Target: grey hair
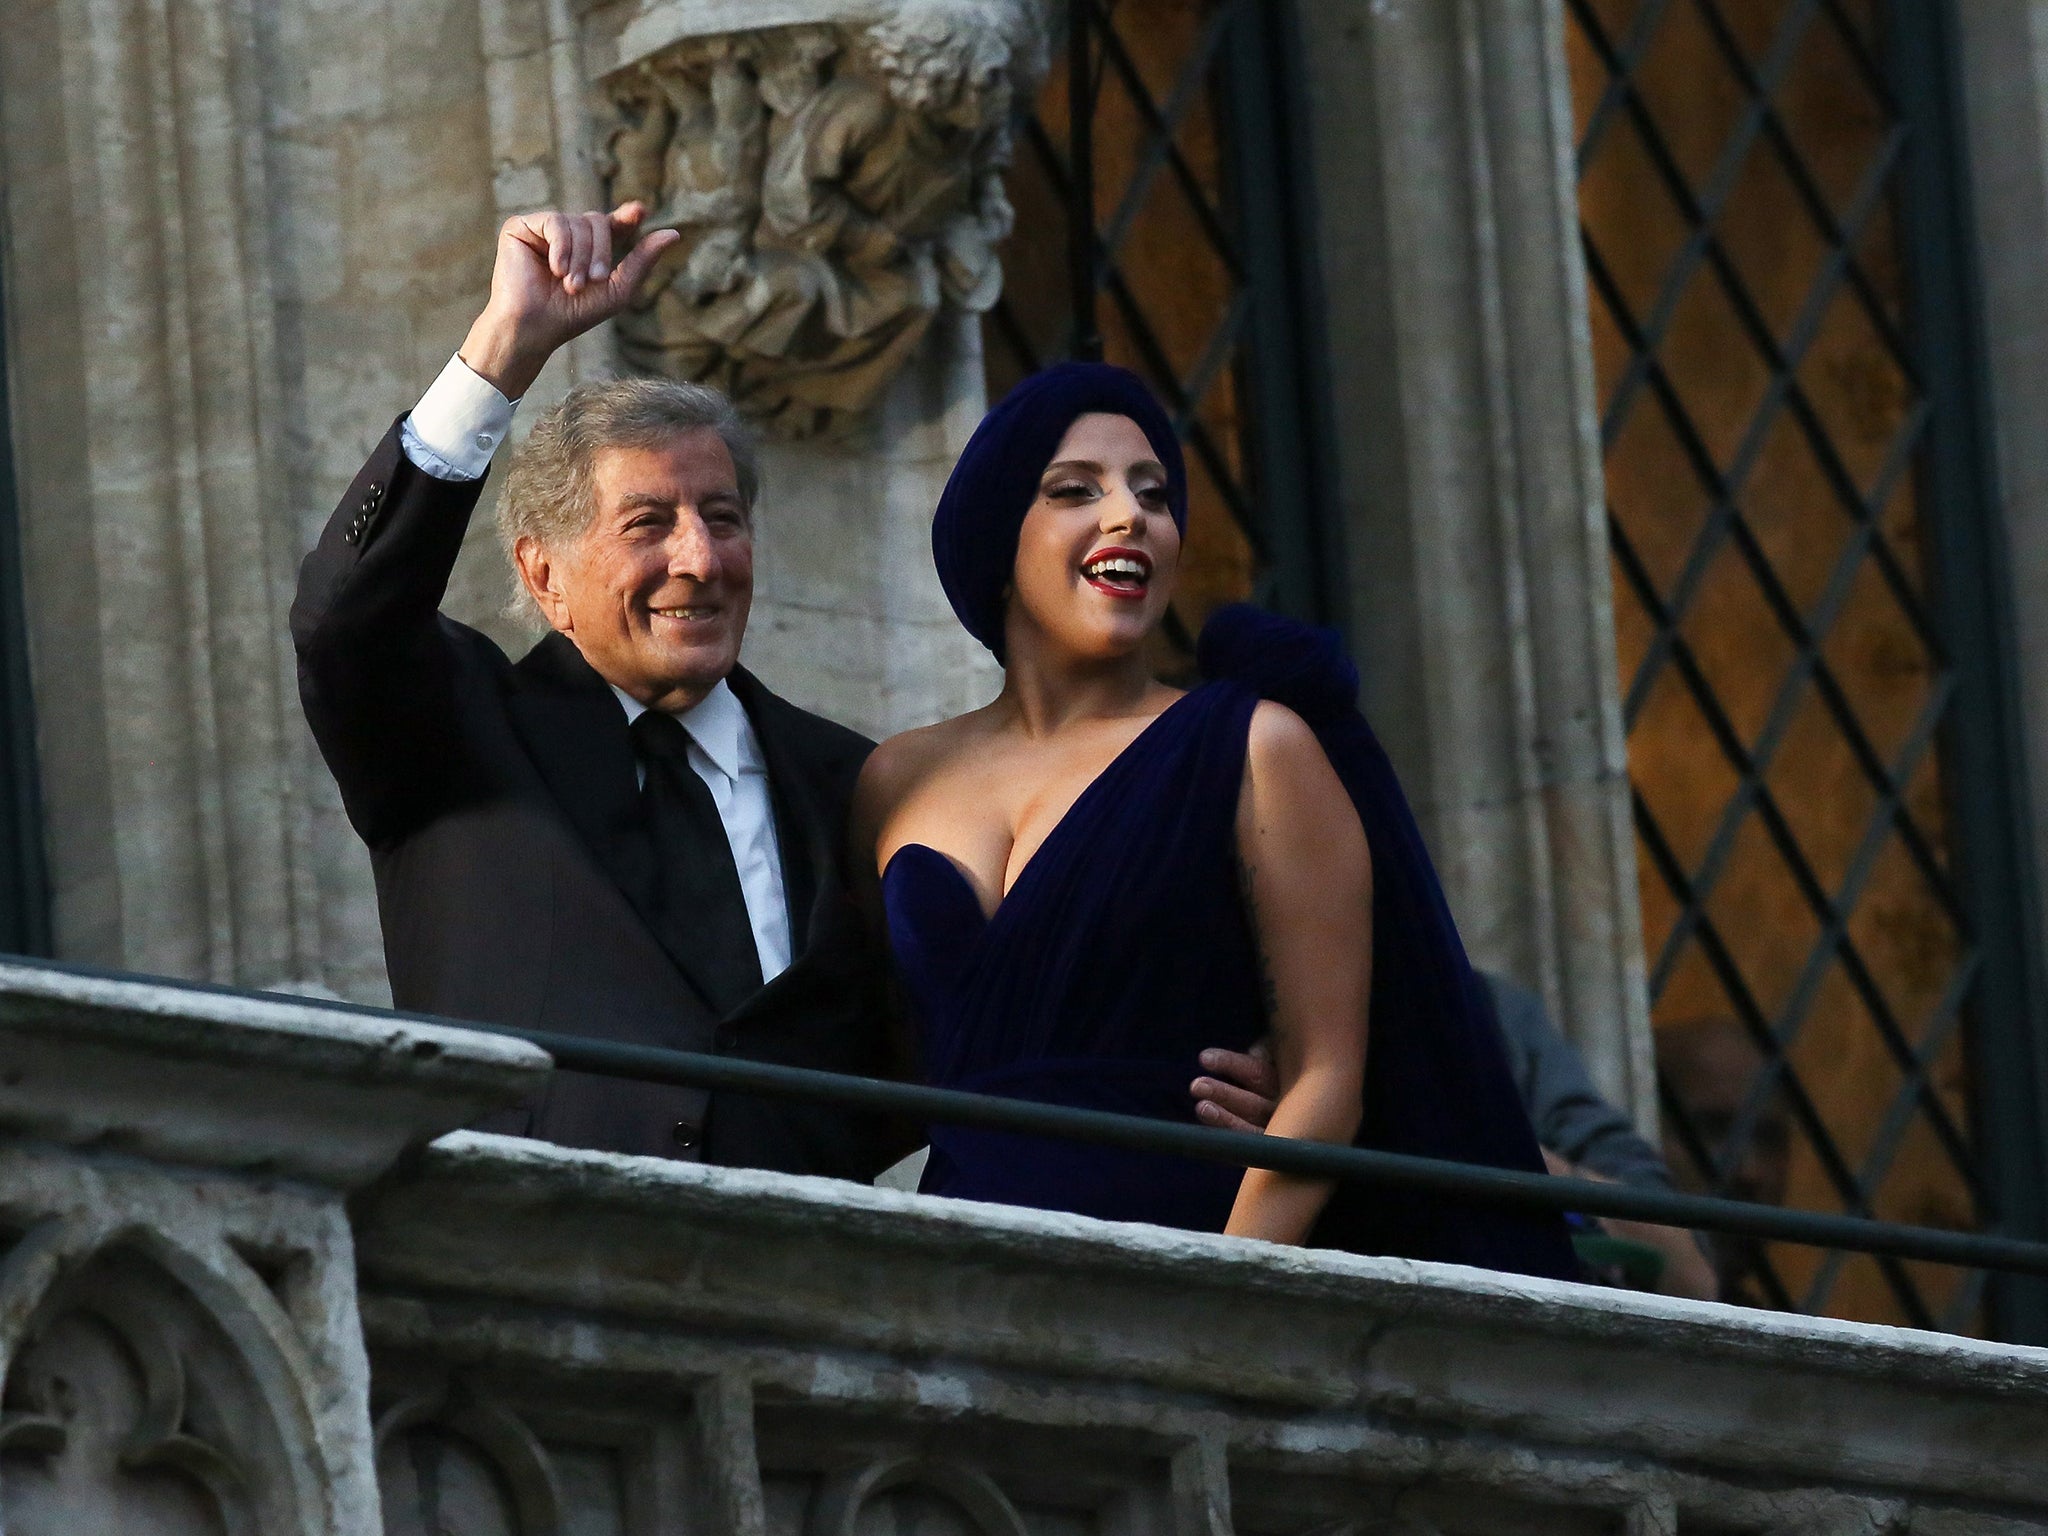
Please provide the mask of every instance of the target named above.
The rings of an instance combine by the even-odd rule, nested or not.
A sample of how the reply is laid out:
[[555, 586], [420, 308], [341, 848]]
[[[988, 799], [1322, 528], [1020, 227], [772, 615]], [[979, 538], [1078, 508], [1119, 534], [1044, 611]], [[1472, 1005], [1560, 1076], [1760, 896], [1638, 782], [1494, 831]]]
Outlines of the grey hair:
[[528, 620], [539, 614], [519, 575], [514, 551], [520, 538], [531, 537], [547, 548], [559, 548], [582, 537], [595, 514], [594, 462], [604, 448], [655, 448], [685, 433], [709, 428], [718, 434], [734, 462], [743, 507], [750, 519], [761, 487], [756, 441], [728, 396], [710, 386], [658, 378], [634, 377], [579, 385], [537, 419], [513, 461], [497, 503], [496, 520], [501, 544], [513, 568], [509, 616]]

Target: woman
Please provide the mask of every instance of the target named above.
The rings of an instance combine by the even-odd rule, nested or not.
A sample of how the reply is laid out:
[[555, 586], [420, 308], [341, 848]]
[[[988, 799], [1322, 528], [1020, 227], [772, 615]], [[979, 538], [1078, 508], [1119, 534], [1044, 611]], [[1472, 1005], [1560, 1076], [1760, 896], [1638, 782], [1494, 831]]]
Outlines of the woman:
[[[1153, 680], [1146, 645], [1168, 612], [1186, 519], [1186, 476], [1172, 424], [1136, 376], [1099, 364], [1066, 364], [1029, 378], [983, 421], [953, 474], [934, 520], [934, 556], [956, 615], [1006, 666], [1003, 693], [985, 709], [886, 741], [870, 758], [855, 799], [856, 867], [876, 870], [876, 896], [931, 1080], [953, 1087], [1184, 1120], [1199, 1049], [1271, 1041], [1281, 1089], [1270, 1133], [1542, 1168], [1480, 995], [1395, 781], [1355, 706], [1356, 676], [1329, 635], [1243, 609], [1225, 610], [1205, 630], [1198, 653], [1208, 684], [1184, 693]], [[1172, 1157], [937, 1125], [923, 1187], [934, 1193], [1567, 1276], [1574, 1271], [1561, 1222]]]

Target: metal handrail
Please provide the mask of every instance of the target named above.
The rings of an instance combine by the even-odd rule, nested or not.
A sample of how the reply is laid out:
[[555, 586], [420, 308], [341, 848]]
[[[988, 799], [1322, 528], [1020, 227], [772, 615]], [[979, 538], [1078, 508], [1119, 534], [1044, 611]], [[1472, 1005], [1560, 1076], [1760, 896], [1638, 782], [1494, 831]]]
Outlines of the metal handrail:
[[[1174, 1154], [1237, 1166], [1423, 1191], [1510, 1208], [1575, 1213], [2027, 1275], [2048, 1276], [2048, 1242], [1922, 1227], [1642, 1187], [1221, 1129], [744, 1059], [625, 1043], [323, 999], [309, 1004], [322, 1009], [518, 1039], [546, 1051], [560, 1070], [659, 1084], [829, 1103], [917, 1121], [972, 1126]], [[196, 993], [275, 1003], [309, 1000], [252, 989], [127, 972], [75, 962], [0, 954], [0, 960], [76, 977], [171, 987]]]
[[677, 1086], [820, 1102], [912, 1119], [1076, 1140], [1301, 1175], [1423, 1191], [1504, 1207], [1591, 1215], [2022, 1274], [2048, 1276], [2048, 1243], [1985, 1233], [1958, 1232], [1584, 1179], [1250, 1133], [742, 1059], [502, 1026], [445, 1020], [451, 1026], [518, 1038], [549, 1052], [561, 1070]]

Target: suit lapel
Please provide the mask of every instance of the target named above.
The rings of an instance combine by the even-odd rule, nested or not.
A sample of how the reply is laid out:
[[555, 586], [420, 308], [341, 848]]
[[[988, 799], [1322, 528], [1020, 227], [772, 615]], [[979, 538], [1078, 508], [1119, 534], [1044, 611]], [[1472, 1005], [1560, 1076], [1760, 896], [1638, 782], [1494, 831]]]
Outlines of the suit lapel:
[[512, 669], [516, 685], [507, 699], [509, 714], [532, 760], [567, 820], [574, 826], [599, 864], [709, 1009], [711, 993], [693, 969], [693, 959], [655, 915], [656, 874], [653, 845], [638, 787], [637, 764], [623, 709], [609, 687], [564, 635], [548, 635]]

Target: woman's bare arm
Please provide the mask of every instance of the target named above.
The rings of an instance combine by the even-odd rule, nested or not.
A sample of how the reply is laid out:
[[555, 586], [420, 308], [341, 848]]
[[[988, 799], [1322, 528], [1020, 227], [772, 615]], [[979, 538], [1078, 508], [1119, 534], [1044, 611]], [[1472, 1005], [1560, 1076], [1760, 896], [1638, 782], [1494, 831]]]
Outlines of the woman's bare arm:
[[[1280, 1093], [1267, 1133], [1347, 1145], [1361, 1118], [1372, 960], [1372, 865], [1364, 833], [1351, 801], [1313, 734], [1298, 715], [1267, 702], [1253, 716], [1238, 814], [1237, 841], [1246, 895], [1268, 991], [1267, 1007]], [[1304, 1241], [1331, 1193], [1330, 1183], [1254, 1169], [1247, 1171], [1225, 1231], [1289, 1244]]]

